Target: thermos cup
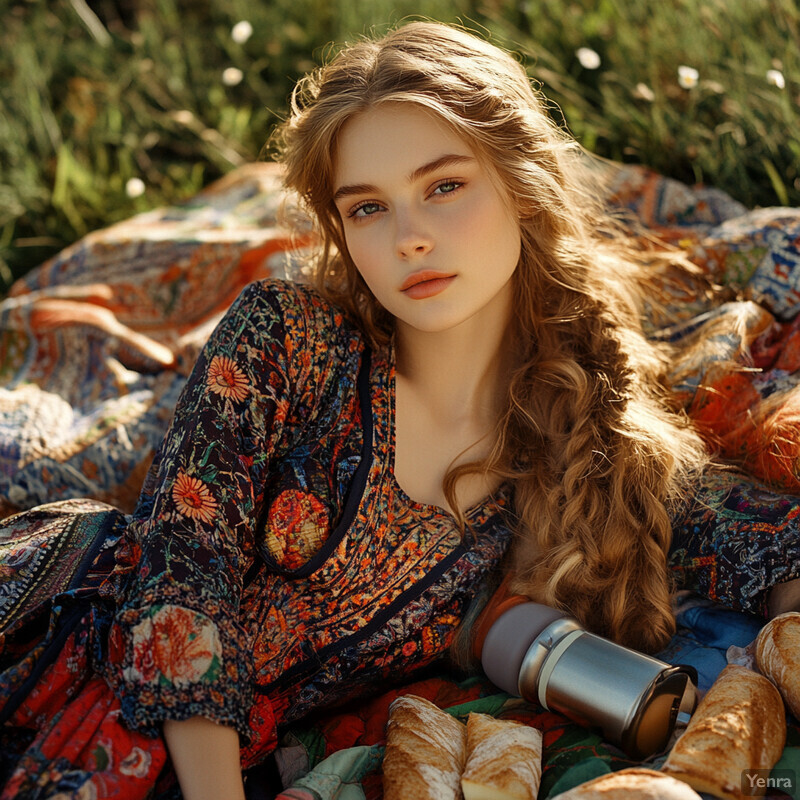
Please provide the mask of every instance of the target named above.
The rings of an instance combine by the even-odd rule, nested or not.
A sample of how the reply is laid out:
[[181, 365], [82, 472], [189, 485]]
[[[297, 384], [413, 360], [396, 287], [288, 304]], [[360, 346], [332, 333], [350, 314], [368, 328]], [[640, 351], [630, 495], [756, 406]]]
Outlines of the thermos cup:
[[481, 652], [481, 661], [487, 677], [501, 689], [529, 700], [584, 725], [601, 728], [605, 738], [634, 758], [644, 758], [665, 748], [677, 722], [685, 723], [695, 706], [697, 674], [693, 667], [670, 665], [585, 631], [577, 621], [552, 608], [531, 601], [508, 608], [489, 628]]

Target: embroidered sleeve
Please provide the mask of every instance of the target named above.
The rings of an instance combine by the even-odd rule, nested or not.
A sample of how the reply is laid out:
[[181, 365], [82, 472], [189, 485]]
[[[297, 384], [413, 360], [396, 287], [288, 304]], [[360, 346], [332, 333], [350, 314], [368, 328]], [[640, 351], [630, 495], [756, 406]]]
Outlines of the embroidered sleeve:
[[131, 726], [155, 732], [164, 719], [182, 719], [199, 715], [236, 728], [247, 739], [247, 717], [251, 702], [251, 650], [239, 620], [243, 580], [255, 557], [255, 524], [259, 517], [268, 467], [301, 427], [314, 391], [308, 372], [309, 359], [296, 351], [306, 339], [302, 306], [293, 290], [270, 291], [258, 283], [246, 289], [215, 330], [201, 354], [179, 400], [172, 425], [154, 461], [131, 525], [124, 558], [129, 568], [125, 594], [112, 629], [109, 658], [125, 719]]

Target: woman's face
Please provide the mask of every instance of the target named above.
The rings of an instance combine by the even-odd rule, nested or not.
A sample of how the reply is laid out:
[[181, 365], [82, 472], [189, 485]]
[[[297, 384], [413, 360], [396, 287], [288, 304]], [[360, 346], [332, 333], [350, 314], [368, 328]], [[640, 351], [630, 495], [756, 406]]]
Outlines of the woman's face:
[[428, 111], [410, 104], [390, 103], [359, 114], [346, 123], [340, 135], [335, 161], [335, 203], [341, 217], [349, 254], [376, 299], [396, 318], [398, 326], [406, 325], [421, 331], [436, 332], [450, 329], [478, 315], [509, 314], [511, 306], [511, 278], [519, 260], [521, 245], [519, 223], [497, 178], [459, 135]]

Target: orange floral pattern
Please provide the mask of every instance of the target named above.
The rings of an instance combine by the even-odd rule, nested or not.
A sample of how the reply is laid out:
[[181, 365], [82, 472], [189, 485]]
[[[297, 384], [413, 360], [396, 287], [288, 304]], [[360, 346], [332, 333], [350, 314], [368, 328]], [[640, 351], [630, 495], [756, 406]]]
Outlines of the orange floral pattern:
[[239, 401], [245, 400], [250, 392], [250, 383], [242, 369], [230, 358], [223, 356], [214, 356], [209, 365], [206, 380], [206, 384], [209, 390], [224, 397]]
[[317, 498], [307, 492], [288, 490], [279, 495], [269, 510], [265, 526], [265, 539], [266, 545], [275, 560], [285, 568], [296, 569], [309, 560], [321, 547], [327, 535], [329, 522], [326, 508]]
[[120, 761], [119, 768], [120, 772], [124, 775], [129, 775], [138, 778], [145, 778], [151, 769], [152, 759], [151, 754], [139, 747], [133, 747], [130, 753]]
[[180, 513], [201, 522], [208, 523], [212, 521], [217, 510], [217, 503], [206, 484], [197, 478], [189, 476], [180, 472], [173, 485], [172, 496]]
[[220, 642], [216, 627], [207, 617], [178, 606], [165, 605], [161, 607], [150, 617], [144, 619], [132, 629], [133, 661], [128, 673], [128, 679], [149, 683], [165, 681], [178, 688], [202, 681], [212, 682], [219, 673], [222, 655]]

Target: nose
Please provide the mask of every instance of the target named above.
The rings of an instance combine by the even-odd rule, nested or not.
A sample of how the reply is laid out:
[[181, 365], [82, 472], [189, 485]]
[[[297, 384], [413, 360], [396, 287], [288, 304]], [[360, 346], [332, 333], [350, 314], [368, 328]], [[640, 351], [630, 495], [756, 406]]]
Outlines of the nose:
[[433, 247], [433, 242], [430, 232], [425, 229], [417, 215], [408, 212], [398, 213], [396, 232], [396, 247], [397, 253], [400, 258], [408, 259], [427, 254]]

